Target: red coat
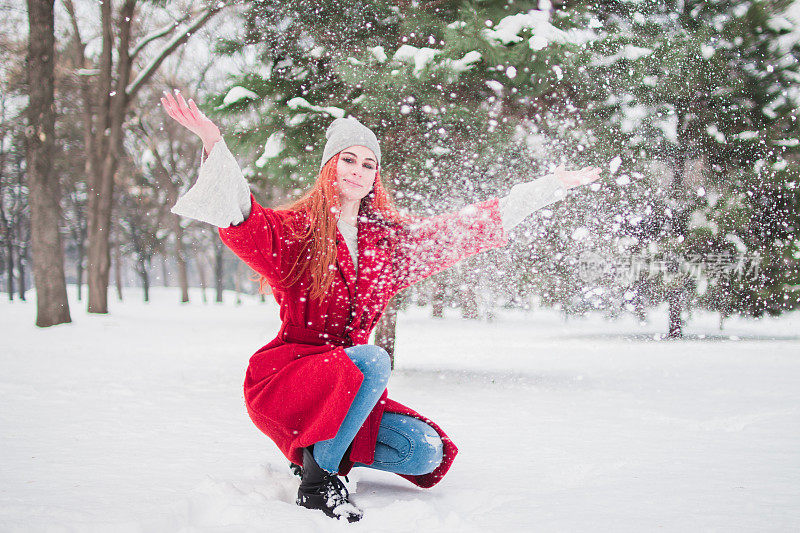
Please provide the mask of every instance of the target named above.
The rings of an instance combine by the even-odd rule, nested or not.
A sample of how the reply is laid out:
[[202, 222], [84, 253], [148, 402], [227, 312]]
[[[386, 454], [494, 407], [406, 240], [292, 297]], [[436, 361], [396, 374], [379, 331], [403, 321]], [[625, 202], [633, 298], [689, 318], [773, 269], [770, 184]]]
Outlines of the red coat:
[[[272, 439], [290, 461], [301, 464], [303, 447], [335, 436], [364, 377], [344, 351], [345, 346], [365, 344], [391, 297], [403, 289], [476, 253], [508, 244], [508, 236], [502, 227], [496, 198], [473, 204], [459, 211], [429, 218], [409, 226], [390, 225], [358, 216], [358, 275], [343, 238], [337, 231], [337, 272], [331, 287], [321, 302], [309, 297], [310, 276], [307, 271], [295, 285], [287, 286], [280, 281], [298, 258], [302, 244], [288, 232], [288, 225], [302, 225], [305, 219], [301, 213], [262, 207], [253, 198], [250, 216], [241, 225], [218, 230], [223, 242], [253, 269], [267, 278], [280, 308], [281, 328], [277, 337], [259, 350], [251, 357], [244, 384], [244, 397], [249, 415], [258, 428]], [[384, 411], [406, 414], [419, 418], [435, 428], [444, 443], [444, 459], [438, 468], [427, 475], [403, 476], [420, 487], [430, 487], [437, 483], [448, 470], [457, 452], [456, 446], [434, 422], [389, 398], [385, 392], [355, 437], [349, 456], [344, 459], [339, 473], [349, 472], [353, 462], [372, 464], [380, 420]]]

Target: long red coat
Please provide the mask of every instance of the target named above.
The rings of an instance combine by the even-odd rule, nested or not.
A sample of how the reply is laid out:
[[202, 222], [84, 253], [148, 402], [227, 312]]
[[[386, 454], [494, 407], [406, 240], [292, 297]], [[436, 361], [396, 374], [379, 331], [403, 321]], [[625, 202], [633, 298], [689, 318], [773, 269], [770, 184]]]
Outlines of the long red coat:
[[[244, 397], [249, 415], [258, 428], [272, 439], [290, 461], [301, 464], [302, 448], [335, 436], [363, 379], [363, 375], [344, 352], [344, 347], [366, 343], [391, 297], [401, 290], [476, 253], [508, 244], [508, 236], [502, 227], [496, 198], [473, 204], [457, 212], [432, 217], [411, 225], [401, 226], [358, 216], [358, 265], [357, 274], [343, 237], [337, 232], [337, 271], [330, 289], [321, 301], [310, 299], [310, 273], [291, 286], [281, 282], [300, 254], [302, 243], [291, 235], [290, 227], [302, 227], [306, 218], [298, 212], [265, 208], [252, 199], [251, 214], [241, 225], [218, 230], [223, 242], [255, 271], [266, 277], [280, 306], [281, 328], [277, 337], [251, 356], [244, 384]], [[420, 487], [430, 487], [437, 483], [448, 470], [457, 452], [456, 446], [434, 422], [397, 402], [388, 399], [385, 391], [355, 437], [349, 456], [344, 458], [339, 473], [347, 473], [355, 462], [372, 464], [380, 420], [384, 411], [405, 414], [421, 419], [436, 429], [444, 444], [443, 462], [427, 475], [403, 476]]]

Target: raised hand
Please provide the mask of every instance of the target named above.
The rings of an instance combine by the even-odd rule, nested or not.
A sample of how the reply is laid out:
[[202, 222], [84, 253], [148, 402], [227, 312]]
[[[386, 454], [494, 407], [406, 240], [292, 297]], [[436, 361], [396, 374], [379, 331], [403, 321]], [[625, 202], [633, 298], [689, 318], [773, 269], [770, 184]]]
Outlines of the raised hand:
[[177, 89], [174, 96], [165, 90], [164, 95], [161, 99], [161, 103], [168, 115], [190, 131], [200, 137], [203, 143], [206, 153], [210, 153], [214, 144], [222, 138], [219, 128], [198, 109], [193, 99], [185, 100]]
[[555, 169], [554, 174], [557, 179], [568, 189], [593, 182], [599, 179], [600, 168], [596, 167], [585, 167], [576, 171], [566, 171], [564, 163], [563, 163]]

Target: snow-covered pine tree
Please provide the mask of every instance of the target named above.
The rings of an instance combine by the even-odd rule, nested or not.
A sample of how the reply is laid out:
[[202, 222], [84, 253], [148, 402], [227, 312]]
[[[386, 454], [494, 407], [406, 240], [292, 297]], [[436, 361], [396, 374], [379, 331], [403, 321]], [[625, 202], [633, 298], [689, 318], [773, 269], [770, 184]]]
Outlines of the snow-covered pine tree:
[[711, 194], [704, 191], [687, 239], [687, 247], [704, 247], [720, 254], [727, 266], [720, 275], [711, 277], [700, 301], [704, 307], [718, 311], [724, 316], [734, 313], [750, 316], [775, 315], [800, 307], [800, 190], [798, 184], [800, 173], [800, 126], [797, 119], [800, 102], [800, 31], [796, 30], [798, 21], [787, 18], [785, 10], [792, 2], [743, 2], [728, 22], [716, 54], [723, 54], [730, 82], [724, 87], [729, 103], [720, 112], [716, 122], [708, 125], [707, 164], [711, 182]]
[[[622, 180], [629, 193], [622, 204], [625, 223], [613, 235], [620, 243], [634, 236], [632, 252], [647, 251], [711, 261], [714, 254], [739, 242], [739, 251], [750, 253], [757, 251], [773, 257], [759, 281], [741, 280], [730, 285], [715, 285], [700, 303], [706, 307], [757, 314], [768, 309], [790, 308], [792, 279], [797, 279], [796, 258], [793, 267], [787, 263], [795, 239], [797, 194], [790, 145], [797, 136], [796, 109], [797, 47], [780, 15], [788, 2], [643, 2], [624, 1], [596, 5], [596, 27], [603, 37], [592, 42], [569, 70], [587, 103], [583, 123], [591, 124], [600, 144], [618, 147], [621, 167], [635, 170], [644, 179]], [[697, 298], [695, 284], [684, 276], [668, 281], [661, 277], [660, 292], [670, 305], [670, 335], [680, 336], [684, 306]], [[733, 201], [738, 219], [725, 209]], [[680, 261], [670, 261], [672, 273], [680, 269]], [[727, 217], [724, 231], [714, 219]]]

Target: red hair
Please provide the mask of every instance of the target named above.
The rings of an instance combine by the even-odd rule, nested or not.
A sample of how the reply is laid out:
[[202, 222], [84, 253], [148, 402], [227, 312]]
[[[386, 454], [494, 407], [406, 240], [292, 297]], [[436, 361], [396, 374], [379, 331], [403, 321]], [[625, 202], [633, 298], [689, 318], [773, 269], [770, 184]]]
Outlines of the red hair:
[[[311, 280], [311, 298], [320, 299], [329, 289], [335, 276], [337, 252], [336, 237], [338, 216], [341, 211], [341, 203], [337, 186], [337, 163], [341, 152], [330, 158], [320, 171], [313, 186], [298, 199], [279, 208], [303, 213], [307, 222], [302, 229], [294, 228], [294, 237], [305, 241], [305, 246], [283, 281], [290, 285], [296, 283], [309, 269]], [[374, 220], [381, 219], [384, 223], [397, 224], [407, 222], [408, 218], [400, 214], [382, 182], [379, 171], [376, 171], [374, 185], [371, 191], [361, 200], [358, 215]], [[260, 289], [263, 293], [267, 283], [266, 278], [260, 276]]]

